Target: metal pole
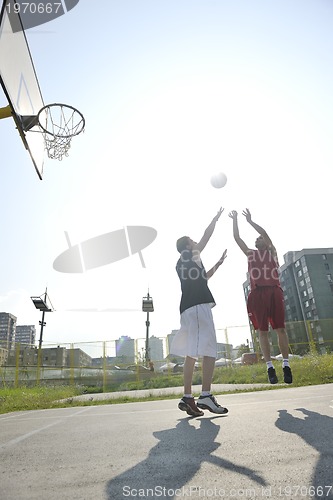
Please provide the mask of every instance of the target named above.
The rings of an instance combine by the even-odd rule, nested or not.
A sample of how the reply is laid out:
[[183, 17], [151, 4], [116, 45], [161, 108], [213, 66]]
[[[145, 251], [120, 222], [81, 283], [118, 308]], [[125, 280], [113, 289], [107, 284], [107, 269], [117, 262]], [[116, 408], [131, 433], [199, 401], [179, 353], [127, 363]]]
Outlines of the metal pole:
[[39, 349], [41, 349], [42, 345], [43, 329], [43, 328], [45, 324], [44, 319], [45, 315], [45, 311], [43, 311], [42, 314], [41, 328], [40, 332], [39, 345]]
[[148, 368], [149, 356], [149, 328], [150, 324], [149, 319], [149, 312], [147, 312], [146, 329], [146, 355], [145, 357], [146, 365]]
[[[42, 313], [42, 315], [41, 328], [39, 342], [39, 348], [40, 350], [42, 346], [43, 328], [46, 323], [44, 322], [45, 312], [44, 310]], [[45, 293], [45, 297], [44, 299], [46, 305], [47, 293], [47, 289], [46, 287]]]

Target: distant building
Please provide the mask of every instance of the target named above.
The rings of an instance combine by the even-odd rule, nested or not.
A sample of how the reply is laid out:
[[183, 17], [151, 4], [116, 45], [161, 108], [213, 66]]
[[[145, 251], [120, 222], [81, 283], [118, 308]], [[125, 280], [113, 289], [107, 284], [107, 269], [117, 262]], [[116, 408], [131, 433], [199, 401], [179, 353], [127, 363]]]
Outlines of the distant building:
[[18, 343], [26, 345], [33, 346], [35, 345], [36, 335], [36, 329], [35, 325], [16, 325], [16, 330], [15, 343]]
[[128, 364], [134, 363], [136, 359], [136, 355], [135, 340], [127, 336], [121, 336], [116, 342], [116, 357], [117, 363], [121, 363]]
[[169, 355], [171, 346], [173, 339], [175, 336], [178, 330], [172, 330], [171, 333], [172, 334], [168, 334], [166, 340], [166, 351], [167, 349], [166, 356], [168, 356]]
[[117, 366], [117, 361], [116, 357], [109, 356], [105, 356], [105, 359], [103, 356], [99, 356], [101, 357], [91, 359], [91, 365], [94, 367], [103, 367], [104, 365], [108, 367], [114, 367], [116, 364]]
[[220, 343], [218, 341], [217, 346], [217, 358], [228, 358], [228, 359], [232, 358], [233, 349], [233, 345], [232, 344]]
[[72, 367], [81, 367], [88, 366], [86, 367], [92, 366], [92, 359], [89, 355], [79, 348], [76, 348], [72, 349], [67, 349], [66, 354], [66, 365]]
[[63, 367], [67, 366], [67, 351], [65, 347], [59, 347], [53, 348], [41, 348], [41, 365], [44, 366]]
[[7, 359], [8, 353], [7, 349], [5, 349], [1, 347], [0, 348], [0, 366], [3, 366], [5, 363]]
[[16, 330], [16, 325], [17, 317], [12, 314], [4, 312], [0, 312], [0, 346], [8, 351], [8, 352], [14, 349]]
[[303, 322], [306, 337], [309, 342], [315, 342], [320, 351], [325, 351], [327, 347], [333, 348], [333, 248], [321, 248], [317, 249], [305, 249], [293, 252], [289, 252], [284, 256], [285, 264], [280, 267], [281, 283], [284, 293], [285, 301], [286, 321], [290, 323], [288, 330], [291, 342], [297, 342], [300, 335], [300, 328], [297, 324], [293, 326], [293, 322]]
[[[286, 327], [288, 332], [289, 341], [295, 352], [301, 352], [307, 350], [310, 342], [314, 342], [320, 351], [325, 352], [328, 348], [333, 351], [333, 248], [316, 248], [314, 249], [305, 249], [298, 251], [291, 251], [284, 255], [284, 264], [279, 268], [281, 285], [284, 294], [285, 306]], [[250, 290], [249, 276], [243, 286], [244, 294], [246, 300]], [[273, 336], [272, 341], [276, 346], [278, 340]]]
[[[37, 365], [38, 361], [38, 352], [37, 347], [33, 347], [26, 345], [17, 343], [15, 351], [10, 352], [8, 357], [6, 361], [6, 366], [16, 366], [18, 362], [19, 366], [32, 366]], [[18, 346], [19, 346], [19, 350], [17, 351]]]
[[160, 361], [164, 359], [163, 344], [163, 340], [157, 337], [153, 336], [152, 335], [149, 339], [149, 358], [153, 361]]
[[71, 349], [67, 349], [64, 347], [56, 346], [58, 347], [43, 348], [39, 351], [37, 347], [32, 347], [16, 343], [20, 346], [18, 354], [16, 351], [12, 351], [9, 356], [6, 364], [13, 366], [18, 362], [20, 366], [30, 366], [39, 364], [44, 367], [55, 367], [59, 368], [70, 367], [88, 367], [92, 366], [92, 358], [86, 353], [79, 348]]

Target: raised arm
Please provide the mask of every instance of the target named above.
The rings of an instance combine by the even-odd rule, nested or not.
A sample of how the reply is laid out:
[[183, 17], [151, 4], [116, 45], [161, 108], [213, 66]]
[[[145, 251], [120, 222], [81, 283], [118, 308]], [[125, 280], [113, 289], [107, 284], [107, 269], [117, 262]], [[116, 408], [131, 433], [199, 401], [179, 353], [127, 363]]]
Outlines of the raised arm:
[[212, 220], [208, 227], [206, 229], [201, 239], [198, 243], [197, 246], [197, 250], [200, 252], [204, 249], [213, 233], [215, 228], [216, 223], [224, 210], [222, 207], [221, 207], [216, 215]]
[[216, 271], [224, 261], [227, 256], [227, 249], [223, 252], [222, 256], [217, 262], [207, 273], [207, 279], [210, 279]]
[[276, 254], [276, 250], [272, 242], [265, 229], [264, 229], [259, 225], [252, 220], [252, 216], [249, 209], [248, 208], [244, 210], [243, 210], [242, 214], [244, 215], [247, 221], [262, 237], [266, 245], [269, 247], [273, 254]]
[[236, 242], [245, 255], [247, 256], [250, 249], [248, 247], [244, 241], [240, 238], [238, 224], [238, 215], [237, 211], [234, 210], [229, 213], [229, 217], [233, 220], [233, 235]]

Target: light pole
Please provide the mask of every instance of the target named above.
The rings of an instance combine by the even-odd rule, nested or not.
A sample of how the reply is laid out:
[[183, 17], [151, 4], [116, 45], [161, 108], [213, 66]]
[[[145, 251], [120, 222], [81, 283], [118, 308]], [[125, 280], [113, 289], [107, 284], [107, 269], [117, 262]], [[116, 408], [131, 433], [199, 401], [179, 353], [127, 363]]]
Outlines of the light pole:
[[146, 325], [146, 336], [145, 355], [145, 359], [146, 365], [148, 368], [149, 360], [149, 328], [150, 324], [149, 317], [149, 313], [154, 311], [153, 302], [152, 298], [149, 294], [149, 289], [147, 295], [148, 296], [144, 297], [143, 296], [142, 308], [143, 312], [147, 312]]
[[43, 329], [46, 324], [44, 320], [45, 314], [47, 312], [52, 312], [53, 309], [49, 308], [47, 304], [47, 287], [43, 299], [41, 296], [37, 297], [31, 297], [32, 300], [35, 306], [38, 310], [42, 311], [42, 320], [38, 322], [41, 326], [39, 342], [39, 351], [42, 347]]

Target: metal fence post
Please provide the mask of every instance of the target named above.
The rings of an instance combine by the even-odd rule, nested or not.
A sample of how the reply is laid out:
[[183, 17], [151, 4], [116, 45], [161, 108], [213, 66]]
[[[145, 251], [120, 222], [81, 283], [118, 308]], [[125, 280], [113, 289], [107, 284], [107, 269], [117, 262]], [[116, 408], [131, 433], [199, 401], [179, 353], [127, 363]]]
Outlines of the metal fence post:
[[103, 341], [103, 392], [106, 392], [107, 380], [107, 367], [106, 350], [106, 343], [107, 342]]

